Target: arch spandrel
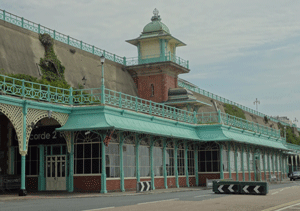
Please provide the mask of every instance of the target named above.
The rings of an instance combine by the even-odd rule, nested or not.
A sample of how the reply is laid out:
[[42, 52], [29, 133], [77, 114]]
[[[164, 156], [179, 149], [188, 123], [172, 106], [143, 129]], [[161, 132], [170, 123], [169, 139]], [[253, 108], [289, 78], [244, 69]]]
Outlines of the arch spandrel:
[[[36, 109], [28, 108], [27, 113], [26, 126], [27, 124], [26, 137], [26, 153], [27, 155], [27, 151], [29, 142], [30, 135], [33, 129], [34, 128], [30, 126], [32, 125], [36, 125], [38, 121], [39, 121], [44, 118], [48, 118], [49, 116], [49, 114], [47, 110], [40, 110]], [[64, 113], [54, 112], [52, 112], [50, 118], [52, 118], [54, 119], [62, 126], [67, 122], [69, 115]], [[71, 150], [71, 145], [70, 147], [71, 141], [71, 136], [69, 135], [65, 135], [64, 133], [64, 136], [66, 140], [68, 148], [68, 152], [70, 148]]]
[[1, 112], [9, 119], [13, 126], [16, 132], [18, 139], [19, 151], [21, 155], [26, 155], [27, 153], [27, 148], [26, 151], [24, 151], [22, 145], [23, 147], [23, 114], [22, 107], [6, 104], [4, 104], [0, 103], [0, 112]]

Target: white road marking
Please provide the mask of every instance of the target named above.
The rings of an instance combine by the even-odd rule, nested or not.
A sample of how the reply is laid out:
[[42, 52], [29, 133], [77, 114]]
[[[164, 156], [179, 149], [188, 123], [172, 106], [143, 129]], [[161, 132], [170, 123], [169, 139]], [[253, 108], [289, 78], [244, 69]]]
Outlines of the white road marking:
[[211, 196], [209, 195], [201, 195], [197, 196], [193, 196], [196, 198], [200, 197]]
[[296, 204], [285, 207], [282, 208], [275, 211], [281, 211], [291, 207], [293, 207], [297, 205], [300, 205], [300, 203]]
[[106, 207], [104, 208], [100, 208], [87, 210], [82, 210], [85, 211], [94, 211], [107, 209], [114, 208], [116, 207]]
[[180, 198], [176, 198], [174, 199], [164, 200], [156, 201], [148, 202], [138, 203], [138, 205], [152, 203], [154, 203], [166, 201], [172, 201], [177, 200]]
[[278, 191], [271, 194], [272, 195], [279, 193], [278, 192]]

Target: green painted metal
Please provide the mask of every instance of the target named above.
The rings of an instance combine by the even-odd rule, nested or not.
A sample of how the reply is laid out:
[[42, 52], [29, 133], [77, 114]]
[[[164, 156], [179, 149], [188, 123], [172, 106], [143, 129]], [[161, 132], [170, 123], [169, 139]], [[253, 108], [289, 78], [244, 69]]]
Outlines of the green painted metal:
[[230, 152], [230, 142], [227, 142], [228, 154], [228, 164], [229, 178], [231, 179], [232, 178], [231, 171], [231, 167]]
[[293, 163], [294, 157], [295, 156], [291, 156], [291, 168], [293, 173], [294, 169], [294, 163], [293, 165], [294, 161]]
[[239, 181], [238, 168], [237, 153], [237, 146], [235, 143], [234, 147], [235, 145], [235, 151], [234, 155], [235, 155], [234, 159], [235, 163], [236, 177], [236, 181]]
[[74, 190], [74, 133], [72, 130], [71, 135], [71, 150], [68, 157], [69, 158], [68, 162], [69, 164], [68, 167], [69, 165], [68, 174], [69, 172], [68, 181], [67, 191], [69, 192], [73, 192]]
[[282, 139], [269, 137], [264, 135], [258, 134], [254, 132], [243, 130], [242, 129], [230, 126], [218, 124], [212, 125], [208, 124], [210, 125], [198, 125], [197, 130], [198, 128], [197, 133], [201, 141], [230, 141], [234, 140], [240, 142], [246, 143], [247, 144], [260, 146], [265, 147], [274, 148], [282, 150], [287, 150], [287, 149], [282, 141]]
[[251, 175], [250, 160], [250, 145], [248, 145], [247, 148], [248, 148], [247, 151], [248, 152], [247, 155], [248, 169], [248, 180], [251, 181]]
[[104, 76], [104, 64], [102, 64], [101, 67], [102, 72], [101, 77], [101, 103], [104, 104], [105, 104], [105, 91]]
[[160, 56], [161, 56], [160, 60], [163, 61], [164, 61], [165, 57], [163, 56], [167, 53], [165, 52], [166, 46], [166, 40], [165, 39], [161, 39], [159, 40], [160, 44]]
[[269, 181], [271, 178], [271, 167], [270, 164], [271, 166], [270, 162], [270, 158], [271, 154], [269, 150], [267, 153], [268, 166], [269, 174]]
[[166, 164], [166, 149], [167, 143], [166, 139], [163, 139], [163, 169], [164, 181], [164, 185], [165, 189], [168, 189], [167, 181], [167, 177]]
[[136, 144], [135, 143], [136, 147], [136, 174], [137, 182], [140, 182], [140, 177], [139, 162], [139, 147], [140, 143], [139, 139], [138, 134], [135, 134], [135, 138]]
[[177, 141], [175, 141], [174, 152], [174, 167], [175, 179], [176, 187], [179, 188], [178, 173], [178, 167], [177, 163], [178, 153], [178, 145]]
[[120, 156], [120, 188], [122, 192], [125, 192], [124, 181], [124, 174], [123, 159], [123, 150], [124, 140], [124, 136], [123, 132], [120, 132], [119, 136], [120, 138], [119, 148]]
[[[219, 147], [220, 151], [219, 149], [220, 157], [220, 179], [224, 179], [224, 175], [223, 162], [223, 144], [220, 144]], [[197, 174], [198, 176], [198, 171]]]
[[[46, 33], [50, 35], [53, 39], [72, 46], [90, 53], [100, 56], [103, 54], [104, 50], [100, 49], [101, 48], [96, 48], [92, 45], [83, 42], [71, 37], [41, 25], [22, 18], [13, 14], [0, 9], [0, 19], [4, 20], [5, 21], [36, 33], [41, 34]], [[105, 57], [110, 60], [116, 62], [120, 64], [123, 64], [123, 58], [119, 56], [114, 57], [112, 53], [106, 52]]]
[[44, 151], [44, 145], [39, 145], [39, 168], [38, 185], [38, 190], [40, 191], [44, 191], [46, 189], [45, 184], [46, 184], [45, 175], [44, 168], [45, 170], [45, 162], [44, 157], [45, 159], [44, 153], [45, 149]]
[[276, 155], [276, 164], [277, 174], [278, 179], [279, 177], [279, 163], [278, 154], [276, 153], [275, 157]]
[[155, 190], [154, 177], [154, 167], [153, 152], [154, 142], [153, 137], [150, 137], [150, 164], [151, 180], [151, 184], [152, 190]]
[[[23, 108], [22, 113], [23, 111], [23, 145], [22, 147], [23, 151], [26, 151], [26, 132], [27, 124], [26, 126], [27, 112], [27, 101], [24, 101]], [[25, 178], [26, 170], [25, 166], [26, 162], [26, 156], [24, 155], [25, 156], [21, 156], [21, 188], [19, 189], [23, 190], [26, 190]]]
[[275, 153], [272, 149], [272, 156], [271, 154], [272, 158], [272, 161], [273, 173], [275, 176], [275, 164], [274, 153]]
[[264, 178], [267, 182], [267, 177], [266, 174], [267, 176], [266, 171], [266, 161], [265, 156], [266, 152], [264, 149], [263, 154], [263, 160], [264, 174]]
[[[194, 156], [195, 166], [195, 172], [196, 186], [199, 186], [199, 181], [198, 166], [198, 146], [199, 145], [195, 144]], [[224, 175], [223, 176], [224, 178]]]
[[168, 53], [162, 54], [145, 55], [138, 57], [134, 57], [126, 58], [127, 66], [132, 66], [145, 64], [161, 62], [170, 61], [175, 63], [187, 69], [189, 68], [189, 64], [188, 60], [185, 60], [169, 52]]
[[[186, 82], [185, 82], [182, 80], [178, 80], [178, 85], [179, 87], [183, 87], [192, 91], [200, 94], [218, 101], [232, 105], [236, 106], [241, 109], [250, 113], [254, 114], [258, 116], [263, 117], [267, 116], [269, 120], [276, 122], [276, 123], [280, 122], [281, 124], [286, 126], [290, 126], [288, 123], [284, 122], [267, 115], [262, 113], [255, 110], [239, 104], [237, 103], [222, 97], [215, 94], [211, 93], [207, 91], [194, 86], [192, 86]], [[300, 127], [299, 130], [300, 132]], [[296, 126], [295, 124], [294, 126]]]
[[101, 193], [107, 193], [106, 184], [106, 164], [105, 147], [104, 140], [105, 136], [103, 133], [101, 136], [101, 154], [102, 152], [101, 161], [102, 166], [101, 175]]
[[189, 187], [189, 179], [188, 164], [188, 155], [187, 157], [188, 147], [187, 142], [185, 142], [184, 145], [184, 163], [185, 167], [186, 181], [186, 186]]
[[241, 148], [241, 154], [242, 158], [241, 156], [242, 160], [241, 158], [242, 162], [241, 160], [242, 164], [242, 173], [243, 181], [245, 181], [245, 176], [244, 161], [244, 145], [242, 145]]

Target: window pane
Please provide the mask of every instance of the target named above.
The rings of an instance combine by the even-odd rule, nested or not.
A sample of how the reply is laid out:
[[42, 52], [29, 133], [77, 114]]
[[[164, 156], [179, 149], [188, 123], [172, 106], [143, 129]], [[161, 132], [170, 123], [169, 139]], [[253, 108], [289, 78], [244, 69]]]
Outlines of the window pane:
[[84, 144], [84, 158], [91, 158], [91, 144]]
[[100, 160], [98, 159], [93, 159], [92, 162], [92, 173], [100, 173], [100, 168], [99, 170], [100, 167], [99, 162], [100, 164]]
[[84, 159], [84, 173], [87, 174], [91, 173], [91, 159]]
[[92, 158], [99, 158], [100, 156], [100, 152], [99, 154], [100, 150], [100, 143], [95, 143], [93, 144], [92, 145]]
[[77, 144], [75, 145], [76, 147], [76, 153], [75, 157], [78, 158], [83, 158], [83, 145], [81, 144]]

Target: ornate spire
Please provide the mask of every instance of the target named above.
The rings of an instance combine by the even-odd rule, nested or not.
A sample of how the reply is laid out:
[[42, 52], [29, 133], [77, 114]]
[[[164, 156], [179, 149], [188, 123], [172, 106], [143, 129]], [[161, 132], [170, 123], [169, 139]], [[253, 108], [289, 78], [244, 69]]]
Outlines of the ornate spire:
[[161, 19], [159, 15], [158, 16], [159, 11], [155, 8], [153, 12], [154, 16], [152, 16], [151, 21], [161, 21]]

